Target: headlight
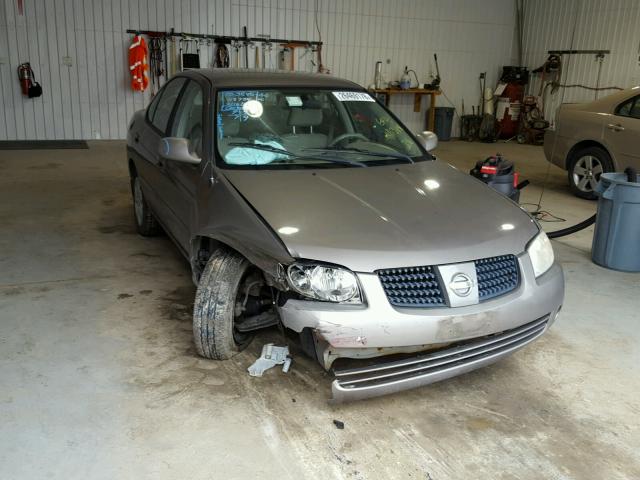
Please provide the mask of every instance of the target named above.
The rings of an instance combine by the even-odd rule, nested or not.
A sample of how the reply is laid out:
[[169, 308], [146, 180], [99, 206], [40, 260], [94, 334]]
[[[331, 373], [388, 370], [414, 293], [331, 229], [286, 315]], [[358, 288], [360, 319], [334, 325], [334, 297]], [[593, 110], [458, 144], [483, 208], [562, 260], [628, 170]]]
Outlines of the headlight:
[[288, 267], [288, 280], [291, 287], [299, 293], [305, 296], [324, 301], [339, 302], [360, 303], [361, 301], [359, 288], [356, 276], [348, 270], [342, 268], [313, 264], [294, 264]]
[[536, 278], [546, 272], [552, 265], [554, 261], [554, 255], [552, 246], [550, 241], [545, 233], [541, 231], [530, 244], [527, 250], [533, 266], [534, 272]]

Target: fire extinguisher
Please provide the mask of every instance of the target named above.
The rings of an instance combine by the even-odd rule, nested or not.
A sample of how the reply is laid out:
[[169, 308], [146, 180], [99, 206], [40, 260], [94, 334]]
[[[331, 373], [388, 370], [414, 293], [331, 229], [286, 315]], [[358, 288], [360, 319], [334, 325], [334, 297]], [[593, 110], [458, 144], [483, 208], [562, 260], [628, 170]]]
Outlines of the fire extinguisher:
[[19, 65], [18, 70], [18, 76], [20, 84], [22, 94], [31, 98], [38, 97], [42, 95], [42, 89], [39, 83], [35, 80], [35, 76], [29, 62], [26, 62]]
[[28, 90], [31, 84], [31, 68], [29, 63], [24, 63], [18, 66], [18, 75], [20, 83], [21, 89], [23, 95], [28, 95]]

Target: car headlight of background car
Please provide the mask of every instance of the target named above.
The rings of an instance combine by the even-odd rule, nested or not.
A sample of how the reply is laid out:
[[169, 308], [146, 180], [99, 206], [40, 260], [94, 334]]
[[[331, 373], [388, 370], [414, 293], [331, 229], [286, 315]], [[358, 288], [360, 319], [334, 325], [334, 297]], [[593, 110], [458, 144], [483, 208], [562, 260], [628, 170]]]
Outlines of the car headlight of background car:
[[360, 290], [356, 276], [353, 272], [343, 268], [318, 264], [294, 263], [288, 267], [287, 274], [288, 282], [292, 289], [304, 296], [314, 299], [324, 301], [346, 303], [361, 303], [361, 297]]
[[550, 269], [554, 261], [554, 252], [551, 243], [544, 231], [540, 231], [540, 232], [529, 245], [527, 249], [533, 267], [534, 273], [536, 278]]

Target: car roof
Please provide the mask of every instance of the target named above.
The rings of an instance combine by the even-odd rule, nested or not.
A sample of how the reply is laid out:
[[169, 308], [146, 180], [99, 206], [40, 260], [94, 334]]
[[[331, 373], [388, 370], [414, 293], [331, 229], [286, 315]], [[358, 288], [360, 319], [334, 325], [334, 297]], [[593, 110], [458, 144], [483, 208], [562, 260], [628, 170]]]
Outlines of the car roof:
[[353, 89], [364, 90], [361, 86], [353, 82], [326, 74], [255, 69], [208, 68], [188, 70], [177, 75], [191, 77], [199, 75], [207, 78], [215, 88], [245, 88], [268, 87], [303, 87]]

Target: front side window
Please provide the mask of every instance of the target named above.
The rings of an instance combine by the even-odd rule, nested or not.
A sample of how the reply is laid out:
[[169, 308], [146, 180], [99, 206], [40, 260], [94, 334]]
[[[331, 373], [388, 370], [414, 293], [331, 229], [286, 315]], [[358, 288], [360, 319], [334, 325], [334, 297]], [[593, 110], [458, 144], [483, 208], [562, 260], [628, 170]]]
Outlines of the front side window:
[[229, 90], [217, 92], [216, 123], [217, 149], [224, 168], [318, 168], [357, 167], [411, 162], [432, 159], [418, 145], [412, 135], [366, 92], [297, 89], [296, 88], [271, 90]]
[[187, 138], [190, 152], [202, 158], [203, 120], [203, 96], [202, 89], [195, 81], [190, 81], [186, 87], [177, 108], [171, 130], [170, 136], [174, 137]]
[[154, 116], [149, 116], [149, 120], [160, 132], [165, 133], [175, 103], [186, 80], [183, 78], [179, 78], [172, 80], [163, 88], [156, 106], [152, 102], [153, 111], [149, 110], [148, 114]]

